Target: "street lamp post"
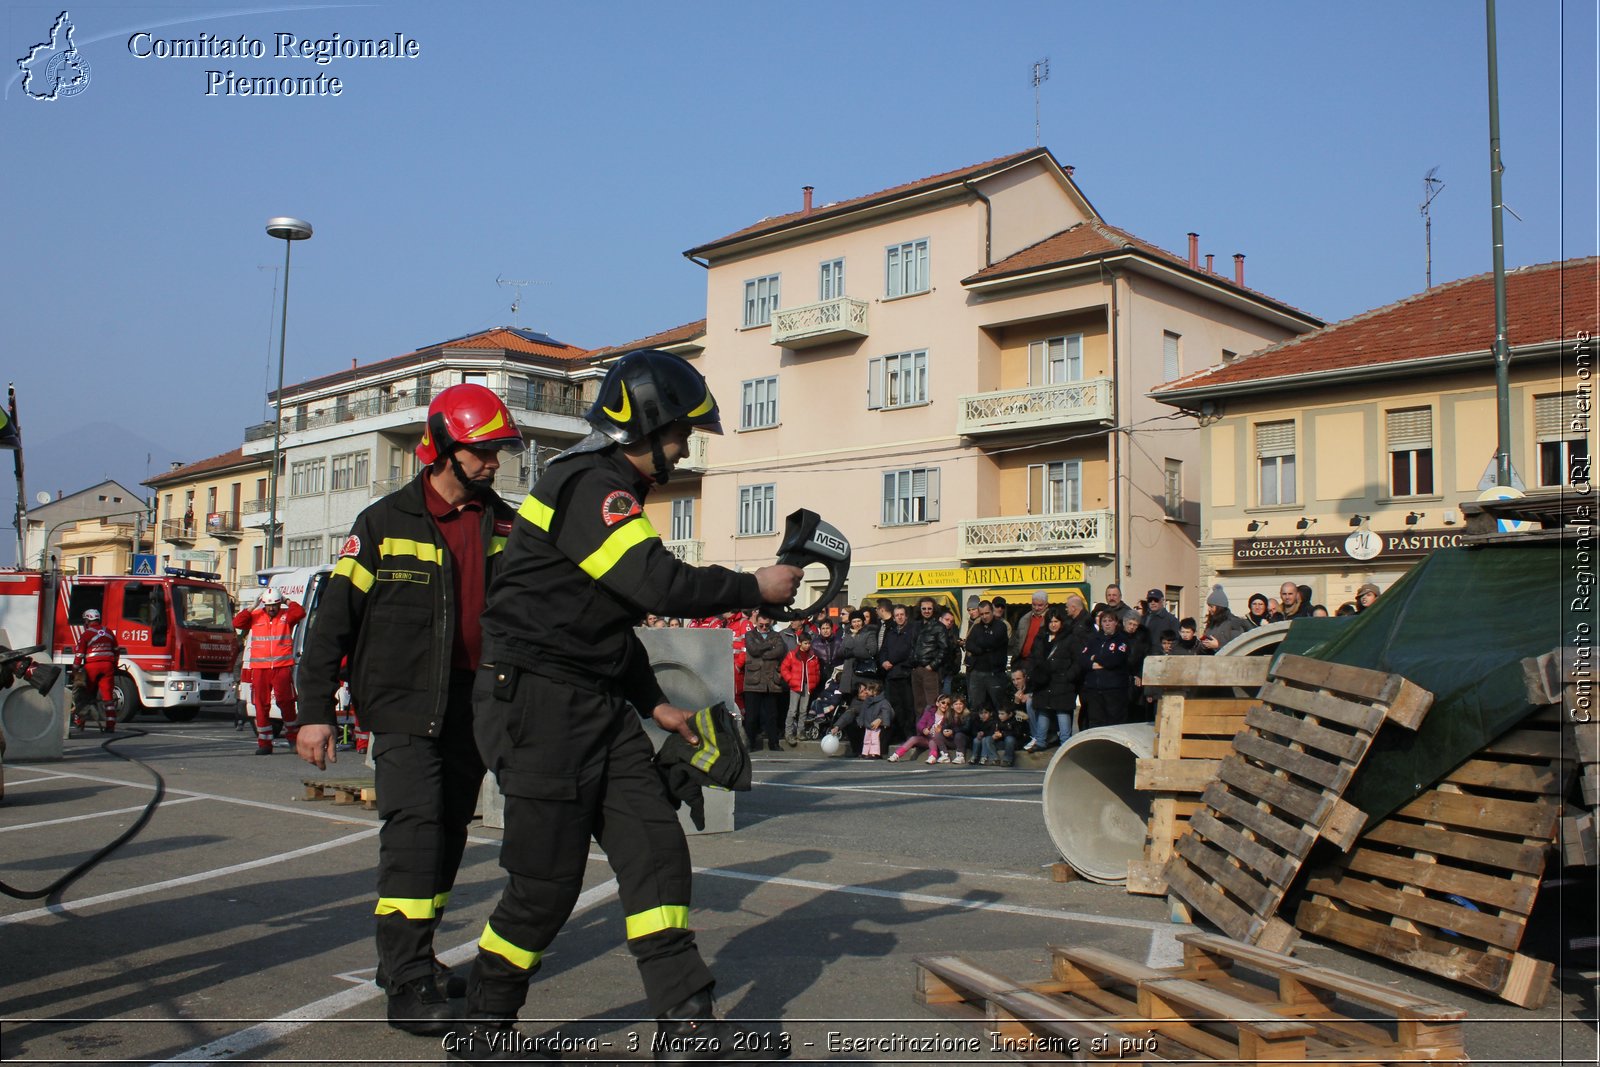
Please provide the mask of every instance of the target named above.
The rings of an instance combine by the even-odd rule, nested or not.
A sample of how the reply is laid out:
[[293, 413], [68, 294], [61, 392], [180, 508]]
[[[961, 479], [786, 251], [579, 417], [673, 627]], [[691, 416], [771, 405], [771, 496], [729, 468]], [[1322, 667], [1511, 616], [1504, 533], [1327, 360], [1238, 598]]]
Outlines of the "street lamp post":
[[278, 530], [277, 517], [278, 483], [281, 454], [285, 350], [290, 261], [290, 250], [294, 241], [309, 239], [313, 232], [310, 224], [303, 220], [291, 217], [277, 217], [267, 220], [266, 231], [269, 236], [285, 240], [284, 280], [280, 329], [280, 346], [275, 413], [275, 429], [271, 468], [269, 474], [269, 518], [265, 556], [265, 566], [271, 568], [274, 562], [274, 548]]

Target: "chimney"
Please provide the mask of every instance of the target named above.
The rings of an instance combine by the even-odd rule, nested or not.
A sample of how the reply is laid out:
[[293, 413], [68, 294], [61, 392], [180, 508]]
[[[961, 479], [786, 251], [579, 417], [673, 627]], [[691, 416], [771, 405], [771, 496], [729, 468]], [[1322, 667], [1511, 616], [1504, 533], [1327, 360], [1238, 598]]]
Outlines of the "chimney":
[[1207, 254], [1205, 257], [1205, 271], [1208, 273], [1214, 273], [1214, 268], [1213, 264], [1214, 256], [1213, 254]]
[[169, 469], [173, 471], [179, 470], [184, 464], [180, 461], [170, 461]]
[[1071, 179], [1075, 171], [1075, 167], [1071, 165], [1067, 165], [1063, 168], [1067, 177]]
[[1188, 257], [1190, 269], [1198, 269], [1198, 233], [1191, 231], [1187, 234], [1188, 240]]
[[1244, 262], [1245, 256], [1241, 253], [1236, 253], [1233, 255], [1234, 265], [1234, 281], [1237, 286], [1244, 287]]
[[807, 185], [803, 187], [803, 215], [810, 215], [813, 210], [813, 198], [814, 186]]
[[358, 359], [354, 357], [352, 359], [351, 369], [353, 370], [357, 369], [358, 365]]

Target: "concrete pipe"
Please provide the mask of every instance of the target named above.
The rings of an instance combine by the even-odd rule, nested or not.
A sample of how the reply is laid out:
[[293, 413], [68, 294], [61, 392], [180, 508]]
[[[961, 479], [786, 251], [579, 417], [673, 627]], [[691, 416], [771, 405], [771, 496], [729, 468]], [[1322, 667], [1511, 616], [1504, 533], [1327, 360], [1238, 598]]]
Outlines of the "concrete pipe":
[[1062, 858], [1083, 877], [1101, 884], [1125, 884], [1129, 862], [1143, 858], [1150, 807], [1150, 794], [1134, 790], [1136, 760], [1153, 756], [1154, 724], [1140, 723], [1096, 728], [1077, 733], [1059, 748], [1046, 771], [1043, 784], [1043, 808], [1047, 829]]

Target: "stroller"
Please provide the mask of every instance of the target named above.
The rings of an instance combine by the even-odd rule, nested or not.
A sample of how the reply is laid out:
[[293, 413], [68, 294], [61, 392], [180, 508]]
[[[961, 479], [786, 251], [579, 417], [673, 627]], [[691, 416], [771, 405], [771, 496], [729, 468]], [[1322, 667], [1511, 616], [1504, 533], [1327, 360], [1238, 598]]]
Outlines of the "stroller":
[[834, 723], [849, 703], [850, 696], [842, 691], [841, 679], [844, 668], [842, 664], [835, 667], [808, 706], [801, 727], [801, 737], [806, 740], [818, 740], [833, 728]]

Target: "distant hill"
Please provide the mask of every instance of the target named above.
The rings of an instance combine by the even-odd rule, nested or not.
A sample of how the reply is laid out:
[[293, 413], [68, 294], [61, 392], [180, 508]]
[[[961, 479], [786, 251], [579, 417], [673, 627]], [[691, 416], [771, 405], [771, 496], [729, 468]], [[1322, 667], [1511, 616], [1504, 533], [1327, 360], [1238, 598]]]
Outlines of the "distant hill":
[[[173, 462], [189, 463], [225, 452], [239, 441], [156, 441], [140, 432], [115, 423], [101, 421], [84, 424], [67, 430], [49, 426], [48, 433], [37, 424], [24, 424], [23, 431], [27, 504], [32, 507], [39, 492], [69, 494], [112, 478], [146, 496], [151, 491], [141, 484], [143, 480], [170, 469]], [[0, 560], [0, 566], [15, 563], [16, 537], [11, 522], [16, 493], [11, 452], [0, 451]]]

